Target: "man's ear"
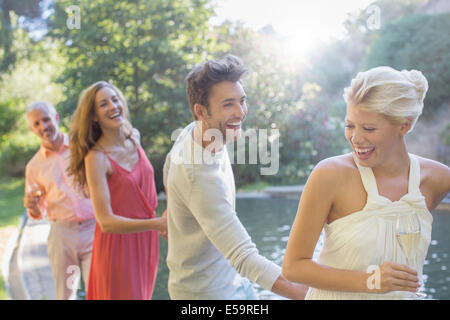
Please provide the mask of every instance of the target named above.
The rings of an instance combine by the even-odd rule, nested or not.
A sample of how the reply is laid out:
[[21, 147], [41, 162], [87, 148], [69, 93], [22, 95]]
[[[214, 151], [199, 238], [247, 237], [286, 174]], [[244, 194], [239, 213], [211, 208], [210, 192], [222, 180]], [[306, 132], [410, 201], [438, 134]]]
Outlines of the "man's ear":
[[403, 137], [404, 136], [408, 133], [412, 126], [413, 118], [414, 117], [405, 117], [405, 118], [402, 124], [401, 123], [400, 132]]
[[194, 106], [194, 111], [195, 115], [198, 120], [203, 120], [205, 119], [207, 115], [207, 111], [206, 107], [199, 103], [196, 103]]

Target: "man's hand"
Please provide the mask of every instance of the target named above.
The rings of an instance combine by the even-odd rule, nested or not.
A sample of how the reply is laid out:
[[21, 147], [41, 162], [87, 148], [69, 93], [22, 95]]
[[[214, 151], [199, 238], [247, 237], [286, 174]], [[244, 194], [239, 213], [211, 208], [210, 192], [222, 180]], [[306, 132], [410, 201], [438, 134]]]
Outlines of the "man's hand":
[[280, 275], [274, 284], [271, 291], [277, 294], [285, 297], [290, 299], [299, 300], [304, 300], [305, 297], [308, 290], [308, 287], [302, 284], [295, 283], [287, 280], [282, 276]]
[[295, 288], [295, 292], [296, 294], [294, 298], [293, 296], [293, 299], [298, 300], [304, 300], [306, 296], [307, 292], [309, 288], [308, 286], [301, 284], [294, 284], [292, 285], [297, 288]]
[[27, 208], [32, 218], [39, 219], [42, 217], [41, 210], [40, 212], [39, 206], [40, 200], [42, 195], [37, 193], [37, 191], [30, 191], [25, 194], [24, 200], [24, 204], [25, 208]]

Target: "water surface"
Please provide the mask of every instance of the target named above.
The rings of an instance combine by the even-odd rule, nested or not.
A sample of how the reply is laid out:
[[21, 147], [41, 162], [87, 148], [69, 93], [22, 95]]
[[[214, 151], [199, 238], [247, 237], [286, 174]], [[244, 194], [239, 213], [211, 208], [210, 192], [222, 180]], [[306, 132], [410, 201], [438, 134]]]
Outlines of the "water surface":
[[[236, 208], [240, 219], [252, 238], [261, 254], [281, 266], [291, 227], [295, 217], [299, 201], [295, 199], [257, 199], [237, 199]], [[430, 299], [450, 299], [450, 238], [449, 234], [450, 226], [450, 212], [433, 211], [433, 222], [432, 241], [430, 245], [424, 267], [425, 291]], [[167, 242], [160, 237], [160, 263], [153, 299], [170, 299], [167, 291], [168, 269], [165, 261], [167, 252]], [[263, 289], [255, 284], [254, 286], [261, 299], [283, 299], [283, 298]], [[313, 258], [317, 258], [321, 248], [322, 242], [320, 237]], [[158, 214], [165, 210], [165, 201], [159, 201]]]

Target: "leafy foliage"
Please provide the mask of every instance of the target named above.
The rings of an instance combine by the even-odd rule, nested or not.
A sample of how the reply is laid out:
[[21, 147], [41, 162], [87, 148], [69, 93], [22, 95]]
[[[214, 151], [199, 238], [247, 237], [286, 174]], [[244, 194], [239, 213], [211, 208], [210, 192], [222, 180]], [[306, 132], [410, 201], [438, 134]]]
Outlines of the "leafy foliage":
[[450, 146], [450, 124], [449, 124], [442, 130], [441, 135], [441, 139], [444, 145], [449, 146]]
[[63, 98], [62, 86], [55, 83], [55, 79], [64, 64], [65, 60], [55, 50], [57, 43], [52, 43], [49, 39], [36, 43], [29, 38], [27, 32], [20, 27], [16, 27], [13, 34], [14, 38], [12, 46], [17, 53], [15, 66], [10, 72], [2, 74], [0, 78], [0, 161], [1, 165], [0, 172], [15, 175], [23, 175], [25, 166], [39, 146], [39, 140], [29, 132], [25, 112], [27, 106], [34, 101], [44, 100], [55, 104]]
[[[68, 16], [64, 9], [75, 3], [71, 0], [57, 0], [55, 4], [55, 13], [51, 22], [52, 30], [49, 35], [65, 40], [62, 51], [69, 61], [58, 81], [64, 84], [66, 99], [57, 105], [62, 111], [62, 116], [70, 117], [76, 106], [80, 92], [95, 82], [101, 80], [111, 81], [123, 92], [128, 102], [133, 125], [141, 131], [142, 143], [155, 167], [161, 168], [171, 144], [170, 137], [173, 130], [187, 123], [191, 118], [184, 87], [184, 78], [192, 67], [214, 53], [216, 46], [215, 39], [211, 37], [208, 21], [213, 13], [207, 0], [156, 0], [122, 1], [107, 0], [79, 2], [81, 22], [79, 30], [67, 28], [66, 23]], [[158, 187], [162, 185], [161, 170], [155, 170]]]
[[429, 83], [429, 90], [425, 99], [425, 103], [424, 114], [429, 114], [441, 106], [450, 96], [450, 74], [445, 70], [450, 70], [450, 39], [446, 34], [444, 30], [450, 30], [450, 13], [430, 16], [428, 15], [411, 15], [390, 24], [382, 29], [379, 36], [370, 48], [369, 52], [364, 61], [364, 66], [366, 69], [377, 66], [383, 65], [387, 65], [397, 69], [416, 69], [422, 71]]
[[[300, 184], [305, 182], [307, 177], [315, 164], [321, 159], [341, 153], [345, 143], [341, 124], [343, 117], [344, 105], [337, 103], [318, 83], [304, 81], [312, 78], [308, 70], [300, 63], [295, 64], [282, 50], [283, 40], [266, 28], [258, 32], [250, 30], [237, 23], [226, 22], [220, 27], [225, 29], [221, 34], [221, 41], [230, 44], [230, 48], [226, 53], [234, 54], [242, 58], [249, 71], [243, 82], [247, 97], [249, 110], [244, 129], [265, 129], [271, 138], [275, 138], [272, 128], [279, 130], [279, 170], [277, 174], [262, 176], [261, 169], [271, 166], [261, 162], [261, 157], [258, 153], [258, 164], [235, 165], [236, 184], [240, 186], [256, 182], [283, 184]], [[333, 81], [323, 75], [321, 84], [331, 88]], [[246, 139], [246, 150], [250, 151], [254, 140]], [[268, 153], [275, 151], [273, 142], [268, 144], [267, 149]], [[344, 83], [345, 74], [340, 74], [335, 77]], [[258, 136], [259, 147], [265, 148], [265, 141], [261, 141]], [[234, 154], [238, 153], [236, 144]], [[331, 73], [324, 68], [323, 72]], [[247, 161], [251, 155], [247, 155]]]
[[13, 36], [15, 20], [10, 17], [15, 16], [19, 16], [30, 21], [41, 17], [41, 13], [40, 0], [0, 0], [0, 22], [1, 26], [0, 33], [0, 44], [2, 49], [0, 55], [0, 70], [4, 71], [9, 70], [15, 65], [17, 52], [11, 48], [14, 40], [14, 34]]
[[[249, 112], [244, 129], [267, 129], [268, 135], [278, 128], [280, 145], [279, 172], [272, 176], [261, 176], [261, 169], [268, 164], [234, 165], [237, 185], [300, 184], [304, 182], [315, 164], [322, 159], [347, 151], [348, 147], [343, 134], [343, 121], [345, 110], [342, 91], [357, 71], [381, 64], [390, 65], [396, 68], [418, 69], [425, 73], [430, 83], [430, 90], [427, 96], [425, 112], [430, 112], [449, 97], [449, 67], [450, 41], [441, 30], [449, 30], [449, 14], [428, 16], [414, 15], [416, 8], [428, 0], [378, 0], [371, 3], [381, 9], [381, 30], [367, 29], [367, 12], [363, 10], [349, 16], [346, 22], [347, 37], [316, 49], [306, 64], [292, 59], [283, 49], [283, 40], [268, 26], [256, 32], [240, 23], [227, 22], [213, 28], [208, 21], [214, 14], [212, 0], [144, 0], [122, 1], [107, 0], [89, 1], [59, 0], [49, 1], [27, 0], [20, 1], [0, 0], [2, 24], [0, 59], [7, 71], [0, 75], [0, 153], [1, 171], [21, 175], [26, 163], [37, 149], [40, 142], [28, 130], [24, 114], [26, 106], [33, 101], [44, 100], [55, 103], [67, 131], [80, 94], [83, 89], [100, 80], [111, 81], [125, 93], [129, 106], [133, 125], [140, 130], [143, 144], [155, 168], [157, 188], [162, 191], [162, 164], [172, 144], [170, 133], [192, 121], [185, 93], [184, 78], [194, 65], [208, 58], [218, 58], [230, 53], [241, 57], [249, 71], [243, 82], [248, 99]], [[65, 10], [72, 5], [80, 7], [80, 29], [69, 29], [66, 23], [71, 16]], [[39, 30], [33, 19], [44, 21], [48, 32], [43, 38], [30, 37], [29, 31]], [[44, 20], [41, 15], [42, 9], [51, 15]], [[442, 134], [444, 142], [448, 140], [448, 130]], [[250, 150], [251, 142], [246, 141], [246, 150]], [[6, 62], [8, 55], [14, 59]]]

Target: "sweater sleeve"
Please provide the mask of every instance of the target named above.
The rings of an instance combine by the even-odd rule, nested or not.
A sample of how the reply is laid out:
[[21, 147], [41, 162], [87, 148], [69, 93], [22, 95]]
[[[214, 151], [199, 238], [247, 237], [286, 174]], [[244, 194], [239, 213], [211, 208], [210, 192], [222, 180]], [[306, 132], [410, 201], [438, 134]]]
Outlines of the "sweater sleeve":
[[171, 162], [170, 155], [170, 151], [166, 156], [163, 168], [163, 184], [166, 189], [167, 189], [168, 185], [167, 182], [169, 169], [170, 167], [170, 160]]
[[237, 271], [240, 275], [249, 279], [267, 290], [271, 290], [274, 283], [281, 274], [281, 268], [258, 253], [256, 246], [252, 241], [249, 235], [237, 216], [230, 201], [233, 197], [221, 178], [209, 172], [201, 170], [195, 174], [195, 177], [190, 194], [189, 208], [208, 238], [214, 245], [218, 249]]

